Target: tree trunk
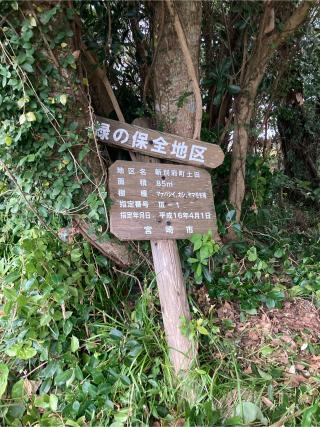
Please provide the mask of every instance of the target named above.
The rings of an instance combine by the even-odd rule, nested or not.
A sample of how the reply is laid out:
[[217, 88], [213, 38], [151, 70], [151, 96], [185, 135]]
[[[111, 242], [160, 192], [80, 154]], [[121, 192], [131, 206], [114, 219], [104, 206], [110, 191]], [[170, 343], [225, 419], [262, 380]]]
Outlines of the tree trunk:
[[[241, 82], [241, 91], [235, 101], [235, 126], [233, 139], [232, 160], [229, 183], [229, 200], [236, 210], [236, 219], [239, 223], [241, 216], [242, 203], [245, 195], [245, 170], [248, 145], [248, 131], [253, 111], [254, 103], [258, 88], [270, 59], [277, 48], [304, 22], [312, 5], [312, 2], [305, 1], [301, 3], [294, 10], [286, 22], [283, 23], [283, 27], [281, 32], [275, 32], [275, 7], [278, 3], [270, 1], [265, 3], [263, 13], [260, 20], [259, 30], [249, 60], [244, 59], [242, 66], [243, 70]], [[232, 238], [234, 233], [230, 230], [229, 237]]]
[[[169, 132], [192, 138], [194, 130], [196, 104], [192, 86], [186, 64], [186, 59], [183, 54], [173, 23], [173, 19], [165, 5], [161, 2], [154, 2], [155, 16], [154, 14], [155, 42], [161, 39], [154, 69], [154, 87], [156, 115], [158, 126]], [[182, 318], [189, 320], [191, 318], [178, 250], [176, 241], [170, 240], [152, 242], [152, 250], [161, 306], [163, 314], [163, 321], [170, 352], [170, 356], [174, 371], [178, 374], [189, 370], [196, 353], [192, 343], [187, 337], [182, 334], [180, 327]], [[194, 66], [198, 73], [200, 38], [201, 10], [201, 1], [176, 1], [174, 5], [180, 19]], [[163, 29], [163, 35], [159, 34], [162, 9], [165, 6], [165, 17]], [[163, 254], [167, 255], [163, 259]]]
[[[106, 174], [104, 164], [100, 154], [98, 144], [88, 137], [87, 129], [93, 126], [90, 104], [86, 92], [86, 87], [82, 85], [82, 68], [80, 58], [80, 41], [81, 37], [79, 24], [80, 20], [73, 20], [69, 19], [65, 9], [72, 6], [72, 2], [67, 3], [61, 1], [41, 1], [41, 11], [50, 11], [55, 7], [59, 8], [47, 24], [42, 24], [37, 8], [30, 2], [22, 3], [24, 13], [33, 17], [37, 24], [32, 31], [38, 31], [37, 49], [44, 55], [55, 70], [55, 73], [49, 73], [47, 77], [50, 90], [49, 95], [53, 98], [63, 94], [67, 95], [67, 109], [61, 117], [57, 116], [57, 122], [52, 121], [56, 126], [63, 125], [67, 130], [70, 123], [78, 122], [77, 134], [80, 140], [70, 149], [71, 158], [77, 166], [74, 180], [81, 179], [85, 175], [88, 181], [81, 189], [84, 198], [106, 183]], [[78, 229], [86, 240], [96, 247], [106, 256], [121, 267], [132, 265], [133, 261], [128, 246], [114, 239], [100, 244], [97, 237], [90, 231], [88, 225], [82, 221], [82, 225]], [[50, 45], [48, 41], [54, 38], [60, 31], [65, 33], [66, 29], [72, 30], [73, 38], [67, 37], [64, 48], [61, 43]], [[72, 141], [72, 131], [66, 130], [63, 137], [58, 133], [58, 137], [62, 143]], [[80, 161], [79, 152], [85, 144], [89, 146], [89, 153]], [[73, 66], [62, 65], [68, 55], [76, 58]], [[62, 156], [57, 150], [56, 156]], [[36, 80], [33, 87], [37, 88]], [[75, 219], [74, 215], [69, 219]]]
[[250, 91], [248, 90], [246, 94], [239, 95], [235, 102], [235, 122], [233, 138], [232, 157], [229, 185], [229, 200], [236, 210], [236, 221], [240, 222], [242, 204], [245, 194], [245, 184], [246, 162], [246, 158], [247, 154], [249, 137], [248, 132], [253, 111], [254, 101], [257, 89], [263, 75], [263, 70], [257, 77], [255, 82], [251, 86]]
[[[155, 107], [158, 124], [162, 126], [168, 132], [191, 138], [193, 135], [196, 103], [193, 93], [193, 89], [187, 69], [186, 60], [183, 54], [173, 24], [173, 20], [165, 6], [165, 21], [161, 43], [156, 60], [154, 71], [154, 79]], [[187, 40], [188, 46], [194, 66], [199, 76], [199, 60], [200, 38], [201, 16], [201, 1], [176, 1], [174, 6], [179, 17]], [[162, 2], [154, 2], [155, 12], [155, 40], [160, 39], [159, 28], [159, 24], [161, 17], [161, 12]]]

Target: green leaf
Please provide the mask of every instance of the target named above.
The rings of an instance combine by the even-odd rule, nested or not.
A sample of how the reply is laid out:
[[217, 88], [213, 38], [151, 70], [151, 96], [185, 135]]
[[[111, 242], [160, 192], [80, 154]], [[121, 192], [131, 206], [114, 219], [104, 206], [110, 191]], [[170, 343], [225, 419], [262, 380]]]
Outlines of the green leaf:
[[73, 325], [71, 321], [70, 320], [66, 320], [64, 323], [63, 327], [63, 331], [66, 336], [69, 335], [73, 328]]
[[58, 399], [56, 395], [52, 394], [51, 394], [49, 398], [49, 404], [50, 408], [53, 412], [57, 411], [58, 403]]
[[190, 240], [193, 243], [194, 247], [194, 251], [197, 251], [202, 245], [202, 236], [199, 234], [193, 234]]
[[5, 141], [5, 145], [7, 146], [11, 146], [12, 144], [12, 138], [8, 135], [6, 135], [4, 141]]
[[204, 326], [200, 325], [198, 325], [197, 328], [198, 332], [203, 335], [209, 335], [208, 331]]
[[27, 115], [23, 114], [21, 116], [20, 114], [19, 120], [19, 124], [21, 125], [25, 123], [26, 121], [26, 116]]
[[235, 415], [243, 418], [243, 424], [248, 425], [256, 421], [256, 420], [260, 421], [263, 425], [267, 425], [268, 424], [267, 420], [263, 415], [260, 408], [258, 406], [251, 402], [243, 402], [239, 404], [238, 404], [235, 411]]
[[77, 337], [73, 336], [71, 338], [71, 350], [72, 352], [76, 352], [79, 348], [79, 341]]
[[274, 252], [274, 257], [278, 258], [282, 258], [284, 254], [284, 253], [283, 249], [279, 248]]
[[24, 98], [20, 98], [17, 102], [18, 108], [20, 109], [24, 107], [26, 103], [28, 103], [30, 101], [29, 97], [22, 97]]
[[199, 263], [197, 267], [195, 272], [196, 276], [198, 276], [199, 279], [202, 275], [202, 267], [200, 263]]
[[26, 114], [26, 119], [28, 122], [32, 122], [36, 121], [36, 117], [34, 113], [33, 112], [29, 112], [27, 113]]
[[226, 215], [226, 221], [229, 222], [230, 222], [235, 219], [236, 213], [236, 211], [234, 210], [229, 210]]
[[44, 409], [49, 409], [50, 405], [50, 397], [46, 394], [42, 394], [44, 395], [36, 396], [34, 403], [35, 407], [41, 408]]
[[208, 243], [204, 245], [200, 248], [200, 259], [201, 261], [205, 260], [210, 257], [213, 253], [213, 248], [211, 243]]
[[23, 360], [27, 360], [32, 358], [33, 357], [37, 354], [37, 352], [34, 348], [30, 347], [22, 347], [16, 352], [16, 356], [21, 359]]
[[7, 385], [8, 381], [9, 369], [6, 364], [1, 363], [0, 366], [0, 399], [5, 392]]
[[260, 351], [261, 355], [263, 356], [267, 356], [273, 353], [274, 349], [273, 348], [269, 346], [267, 346], [263, 347]]
[[80, 425], [74, 421], [70, 419], [67, 419], [65, 423], [66, 426], [75, 427], [80, 427]]
[[11, 395], [12, 399], [18, 400], [19, 398], [20, 400], [26, 395], [24, 385], [24, 381], [25, 380], [21, 379], [14, 384], [12, 388]]
[[318, 404], [314, 404], [306, 410], [303, 414], [302, 420], [301, 423], [301, 427], [312, 427], [316, 424], [313, 423], [312, 416], [318, 411], [319, 407], [319, 405]]
[[227, 426], [238, 426], [236, 427], [243, 425], [242, 418], [238, 416], [233, 416], [235, 417], [231, 417], [225, 420], [224, 425]]
[[240, 86], [231, 84], [228, 87], [228, 89], [229, 93], [234, 94], [238, 94], [241, 90]]
[[82, 251], [78, 248], [71, 250], [71, 259], [73, 262], [77, 262], [81, 259], [82, 255]]
[[213, 100], [213, 104], [218, 107], [220, 104], [222, 100], [222, 96], [219, 92], [214, 98]]
[[233, 223], [232, 225], [232, 229], [237, 233], [241, 233], [241, 225], [237, 223]]
[[266, 379], [264, 380], [270, 381], [272, 380], [272, 376], [269, 374], [258, 368], [257, 367], [260, 376], [262, 377], [260, 378]]
[[57, 12], [58, 8], [58, 6], [56, 6], [40, 14], [40, 22], [44, 25], [48, 24], [49, 22], [52, 18]]
[[23, 63], [21, 66], [22, 69], [29, 73], [32, 73], [34, 71], [32, 65], [29, 63]]
[[123, 336], [122, 332], [117, 329], [113, 328], [114, 329], [111, 329], [109, 334], [112, 339], [116, 340], [120, 340]]
[[37, 25], [36, 19], [32, 16], [29, 17], [29, 22], [32, 27], [36, 27]]
[[[21, 277], [21, 273], [17, 271], [13, 271], [7, 275], [3, 280], [3, 283], [8, 284], [13, 283], [18, 279]], [[10, 295], [9, 294], [5, 295], [7, 299], [12, 299], [8, 296]], [[9, 289], [4, 288], [4, 292]]]
[[74, 375], [73, 369], [69, 369], [69, 370], [63, 372], [59, 374], [55, 377], [54, 384], [58, 386], [67, 385], [67, 384], [71, 384], [70, 380], [74, 380], [71, 378], [75, 376]]
[[258, 257], [257, 252], [257, 251], [256, 247], [251, 247], [247, 252], [247, 259], [252, 262], [256, 261]]
[[124, 408], [115, 413], [114, 417], [114, 421], [120, 423], [125, 423], [127, 420], [129, 416], [129, 410], [128, 408]]
[[121, 374], [119, 377], [121, 381], [124, 385], [131, 385], [131, 381], [128, 376]]

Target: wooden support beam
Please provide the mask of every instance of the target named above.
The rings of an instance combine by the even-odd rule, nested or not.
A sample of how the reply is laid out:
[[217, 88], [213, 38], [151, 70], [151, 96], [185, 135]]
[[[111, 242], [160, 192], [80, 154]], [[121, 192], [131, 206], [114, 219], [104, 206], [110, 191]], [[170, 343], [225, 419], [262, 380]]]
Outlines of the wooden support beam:
[[[181, 332], [181, 322], [184, 318], [190, 321], [191, 317], [187, 297], [185, 282], [183, 276], [180, 258], [176, 240], [151, 240], [151, 245], [154, 267], [159, 295], [164, 327], [168, 345], [170, 357], [174, 372], [177, 376], [182, 375], [189, 371], [191, 365], [196, 355], [196, 350], [190, 340]], [[148, 118], [137, 118], [132, 124], [146, 128], [151, 128], [152, 124]], [[159, 163], [157, 159], [139, 154], [136, 154], [136, 160], [139, 161]]]

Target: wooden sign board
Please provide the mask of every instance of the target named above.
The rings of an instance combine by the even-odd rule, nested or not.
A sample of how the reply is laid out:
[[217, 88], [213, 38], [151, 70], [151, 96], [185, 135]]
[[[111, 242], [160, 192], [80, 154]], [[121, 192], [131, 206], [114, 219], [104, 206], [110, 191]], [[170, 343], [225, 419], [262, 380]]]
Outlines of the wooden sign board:
[[148, 156], [170, 160], [174, 162], [193, 165], [199, 167], [216, 168], [223, 162], [224, 156], [222, 149], [217, 145], [156, 131], [100, 117], [96, 117], [97, 121], [96, 136], [99, 140], [106, 143], [126, 150], [138, 152]]
[[211, 229], [213, 236], [217, 236], [216, 221], [210, 174], [205, 170], [192, 167], [171, 164], [116, 161], [109, 169], [109, 192], [113, 204], [110, 211], [110, 222], [111, 232], [121, 240], [185, 239], [196, 233], [206, 234]]

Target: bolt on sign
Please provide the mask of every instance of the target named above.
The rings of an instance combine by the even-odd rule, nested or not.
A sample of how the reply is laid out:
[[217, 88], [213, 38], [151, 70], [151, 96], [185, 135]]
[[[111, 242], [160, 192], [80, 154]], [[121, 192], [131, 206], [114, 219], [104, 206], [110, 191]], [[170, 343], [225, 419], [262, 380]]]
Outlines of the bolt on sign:
[[223, 162], [224, 156], [222, 149], [217, 145], [156, 131], [100, 117], [97, 117], [98, 125], [95, 132], [97, 138], [101, 141], [106, 143], [126, 150], [138, 152], [145, 155], [170, 160], [179, 163], [189, 164], [200, 167], [212, 168], [216, 168]]
[[184, 239], [195, 233], [205, 234], [210, 230], [217, 236], [216, 221], [210, 174], [203, 169], [199, 169], [194, 167], [170, 164], [133, 162], [129, 161], [116, 161], [109, 169], [109, 193], [113, 203], [110, 213], [110, 224], [111, 232], [121, 240]]

